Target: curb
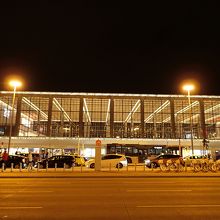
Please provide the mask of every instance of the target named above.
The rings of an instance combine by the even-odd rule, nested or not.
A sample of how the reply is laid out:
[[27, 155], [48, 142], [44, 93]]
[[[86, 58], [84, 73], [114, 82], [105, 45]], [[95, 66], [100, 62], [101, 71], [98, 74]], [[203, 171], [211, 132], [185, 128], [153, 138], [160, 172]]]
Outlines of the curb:
[[40, 179], [48, 178], [55, 179], [59, 179], [66, 178], [64, 179], [79, 178], [77, 179], [82, 178], [88, 179], [99, 178], [133, 178], [220, 178], [219, 176], [137, 176], [133, 177], [129, 176], [95, 176], [37, 176], [19, 176], [21, 177], [15, 176], [3, 176], [5, 177], [0, 177], [0, 179], [16, 179], [21, 178], [26, 179], [30, 178], [35, 179], [39, 178]]
[[0, 173], [0, 179], [3, 178], [220, 178], [220, 176], [219, 174], [215, 175], [205, 174], [194, 174], [192, 173], [187, 175], [181, 174], [172, 174], [174, 175], [164, 174], [159, 173], [157, 174], [151, 174], [149, 175], [148, 173], [144, 174], [129, 174], [131, 175], [113, 173], [111, 174], [102, 173], [101, 175], [100, 173], [94, 174], [89, 174], [91, 175], [85, 174], [74, 174], [70, 175], [68, 174], [64, 174], [60, 173], [60, 175], [54, 174], [53, 173], [49, 174], [30, 174], [26, 173], [24, 176], [24, 174], [18, 175], [20, 174], [15, 175], [11, 174], [11, 175], [6, 174], [1, 175]]

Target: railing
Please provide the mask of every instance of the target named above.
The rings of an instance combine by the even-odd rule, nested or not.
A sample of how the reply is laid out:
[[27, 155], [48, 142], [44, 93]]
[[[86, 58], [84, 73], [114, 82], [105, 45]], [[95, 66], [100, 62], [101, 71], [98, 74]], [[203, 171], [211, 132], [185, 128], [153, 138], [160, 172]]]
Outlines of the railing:
[[[189, 172], [193, 173], [202, 172], [220, 172], [220, 160], [216, 161], [210, 160], [204, 161], [192, 161], [183, 165], [177, 161], [168, 161], [165, 163], [160, 162], [160, 166], [156, 168], [152, 166], [149, 169], [146, 165], [142, 163], [136, 163], [127, 165], [129, 166], [120, 167], [119, 164], [115, 166], [109, 162], [109, 165], [101, 169], [101, 171], [114, 172], [145, 172], [147, 173], [152, 172], [156, 173], [165, 172]], [[53, 166], [49, 166], [47, 162], [45, 167], [43, 167], [38, 163], [29, 170], [28, 166], [22, 163], [16, 164], [11, 163], [10, 166], [2, 163], [0, 168], [2, 172], [30, 172], [28, 173], [35, 172], [66, 172], [71, 173], [78, 172], [82, 173], [83, 172], [93, 172], [96, 170], [93, 168], [89, 168], [83, 165], [77, 166], [70, 166], [64, 163], [61, 168], [56, 162]]]

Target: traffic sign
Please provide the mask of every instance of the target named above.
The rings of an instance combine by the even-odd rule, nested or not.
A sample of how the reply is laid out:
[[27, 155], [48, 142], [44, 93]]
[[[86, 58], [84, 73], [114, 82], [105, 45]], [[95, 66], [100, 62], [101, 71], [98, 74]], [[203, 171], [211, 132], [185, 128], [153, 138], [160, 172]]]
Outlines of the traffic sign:
[[97, 139], [99, 140], [96, 140], [96, 146], [99, 146], [100, 148], [101, 144], [101, 140]]

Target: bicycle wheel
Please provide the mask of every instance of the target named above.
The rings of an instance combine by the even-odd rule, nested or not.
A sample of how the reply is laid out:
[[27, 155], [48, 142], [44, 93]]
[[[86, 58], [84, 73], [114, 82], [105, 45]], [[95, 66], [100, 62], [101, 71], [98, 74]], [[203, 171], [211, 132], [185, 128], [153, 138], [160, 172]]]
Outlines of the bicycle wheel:
[[217, 172], [217, 165], [214, 163], [213, 163], [209, 165], [209, 169], [213, 172]]
[[160, 167], [161, 171], [165, 172], [169, 170], [168, 169], [166, 165], [164, 164], [160, 164]]
[[174, 172], [177, 171], [178, 167], [177, 169], [177, 164], [173, 163], [172, 162], [169, 166], [169, 170]]
[[202, 167], [202, 171], [204, 172], [208, 172], [209, 171], [209, 167], [208, 164], [203, 164]]
[[217, 171], [220, 171], [220, 164], [218, 163], [216, 163]]
[[178, 172], [183, 172], [185, 168], [182, 164], [179, 164], [178, 167]]
[[200, 164], [194, 164], [194, 172], [198, 172], [202, 169], [201, 168]]

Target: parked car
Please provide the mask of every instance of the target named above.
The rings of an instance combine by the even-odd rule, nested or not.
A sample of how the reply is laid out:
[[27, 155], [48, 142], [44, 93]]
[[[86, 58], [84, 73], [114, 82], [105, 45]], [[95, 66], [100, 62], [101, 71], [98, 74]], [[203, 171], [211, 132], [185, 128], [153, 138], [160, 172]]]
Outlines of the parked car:
[[160, 166], [158, 161], [161, 160], [163, 160], [165, 164], [167, 161], [168, 160], [174, 160], [174, 161], [179, 159], [181, 164], [184, 165], [184, 163], [183, 158], [179, 155], [167, 154], [163, 154], [165, 155], [158, 155], [157, 157], [150, 159], [146, 159], [145, 161], [145, 165], [150, 168], [152, 168], [150, 167], [156, 168]]
[[128, 163], [132, 163], [132, 158], [130, 156], [126, 156], [127, 161]]
[[[128, 163], [126, 158], [125, 155], [117, 154], [106, 154], [108, 155], [104, 155], [101, 159], [101, 166], [102, 168], [106, 167], [110, 167], [111, 165], [111, 167], [120, 168], [126, 167]], [[91, 168], [95, 168], [95, 159], [91, 159], [87, 161], [86, 160], [85, 166]]]
[[53, 156], [47, 159], [43, 159], [43, 160], [36, 163], [35, 167], [37, 167], [39, 163], [39, 168], [46, 168], [48, 162], [48, 168], [55, 168], [55, 164], [57, 164], [57, 168], [63, 168], [65, 163], [67, 169], [68, 168], [69, 168], [73, 166], [75, 162], [75, 160], [74, 156], [64, 155], [55, 155], [57, 156]]
[[75, 166], [85, 166], [86, 158], [81, 156], [75, 155], [74, 154], [75, 162]]
[[[25, 161], [23, 157], [21, 156], [13, 155], [9, 155], [9, 158], [6, 164], [6, 167], [10, 168], [12, 163], [13, 163], [13, 168], [17, 169], [20, 168], [20, 163], [21, 165], [21, 167], [24, 168], [25, 166]], [[2, 167], [3, 162], [1, 158], [0, 161], [0, 167]]]

